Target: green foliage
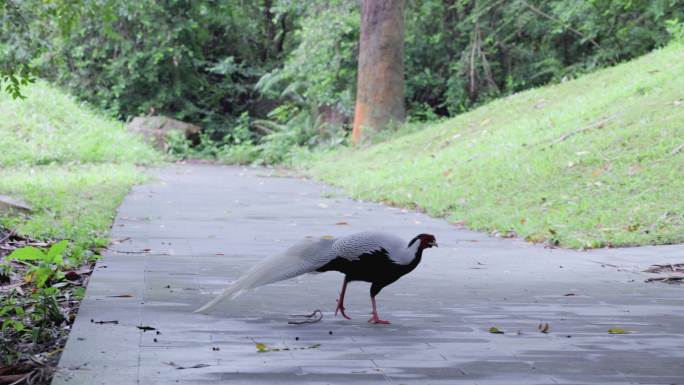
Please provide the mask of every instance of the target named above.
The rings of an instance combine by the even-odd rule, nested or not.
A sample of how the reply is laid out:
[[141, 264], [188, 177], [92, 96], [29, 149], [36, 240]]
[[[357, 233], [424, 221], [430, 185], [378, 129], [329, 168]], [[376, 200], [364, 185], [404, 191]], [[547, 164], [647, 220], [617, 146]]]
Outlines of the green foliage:
[[38, 36], [29, 27], [30, 15], [26, 14], [27, 8], [25, 3], [8, 0], [0, 1], [0, 48], [0, 86], [15, 99], [24, 99], [21, 89], [35, 80], [35, 69], [30, 65], [32, 58], [31, 54], [36, 44], [33, 40]]
[[[66, 319], [60, 308], [58, 301], [59, 292], [57, 288], [49, 287], [37, 288], [30, 296], [24, 296], [15, 290], [11, 290], [0, 298], [0, 316], [3, 320], [0, 326], [3, 341], [23, 341], [28, 338], [31, 343], [43, 343], [53, 338], [47, 330], [53, 326], [62, 324]], [[3, 343], [0, 347], [0, 364], [10, 366], [20, 358], [20, 353], [16, 351], [16, 347]], [[31, 311], [27, 312], [28, 307]]]
[[68, 240], [63, 240], [56, 243], [51, 246], [47, 253], [38, 248], [29, 246], [20, 248], [13, 251], [7, 258], [10, 259], [14, 259], [22, 261], [35, 261], [50, 264], [54, 264], [60, 266], [64, 264], [63, 254], [68, 244]]
[[355, 2], [336, 0], [338, 1], [315, 1], [310, 3], [303, 15], [300, 27], [296, 33], [299, 44], [288, 56], [282, 67], [263, 77], [256, 85], [256, 89], [265, 94], [269, 92], [284, 99], [300, 97], [311, 101], [318, 106], [334, 106], [348, 113], [352, 112], [356, 77], [356, 52], [359, 38], [360, 18], [358, 7]]
[[4, 90], [15, 99], [25, 99], [25, 96], [21, 92], [21, 88], [31, 83], [35, 82], [35, 70], [30, 67], [26, 64], [22, 64], [17, 67], [5, 66], [4, 68], [0, 68], [0, 84], [4, 83], [5, 85]]
[[49, 282], [62, 279], [65, 274], [59, 270], [63, 267], [66, 266], [63, 255], [69, 243], [67, 239], [53, 244], [46, 253], [37, 248], [28, 246], [14, 250], [7, 258], [19, 261], [23, 261], [29, 265], [25, 280], [28, 282], [34, 282], [37, 288], [41, 288], [46, 286]]
[[[135, 2], [111, 0], [110, 5], [115, 15], [110, 21], [95, 15], [83, 15], [68, 37], [54, 42], [62, 60], [46, 69], [56, 79], [66, 85], [78, 96], [123, 119], [152, 111], [201, 125], [216, 140], [228, 133], [236, 117], [250, 108], [254, 100], [251, 86], [271, 63], [288, 48], [283, 40], [289, 26], [286, 21], [276, 25], [273, 19], [264, 20], [263, 10], [259, 3], [234, 0], [216, 1], [161, 1], [147, 0]], [[95, 0], [81, 0], [86, 4], [99, 3]], [[276, 32], [279, 26], [282, 30], [279, 36]]]
[[[573, 247], [591, 247], [678, 243], [684, 242], [684, 207], [681, 197], [684, 190], [684, 130], [680, 127], [684, 117], [682, 94], [684, 87], [684, 51], [680, 44], [673, 44], [636, 60], [583, 76], [579, 79], [516, 94], [411, 134], [360, 150], [348, 149], [314, 155], [309, 162], [310, 173], [326, 181], [343, 187], [355, 197], [420, 208], [429, 214], [465, 224], [470, 228], [502, 234], [516, 234], [529, 240]], [[339, 164], [354, 165], [353, 173]]]
[[[238, 125], [231, 130], [231, 134], [224, 136], [222, 141], [210, 140], [206, 134], [200, 134], [200, 144], [194, 145], [181, 134], [172, 134], [169, 141], [169, 152], [175, 159], [187, 159], [198, 158], [236, 164], [272, 164], [283, 163], [290, 164], [294, 155], [303, 148], [326, 147], [338, 145], [345, 140], [345, 134], [339, 126], [334, 126], [323, 123], [316, 107], [312, 105], [307, 106], [301, 96], [298, 103], [284, 104], [272, 111], [268, 116], [273, 120], [261, 119], [252, 120], [245, 112], [237, 121]], [[258, 138], [253, 134], [255, 130], [266, 134]]]
[[678, 18], [666, 20], [666, 27], [669, 34], [671, 35], [673, 42], [681, 44], [684, 43], [684, 22], [680, 22]]
[[[28, 296], [24, 291], [16, 289], [5, 292], [0, 301], [0, 316], [3, 320], [1, 325], [3, 348], [0, 349], [0, 363], [8, 365], [19, 359], [21, 355], [12, 344], [29, 337], [32, 343], [41, 343], [54, 338], [47, 329], [60, 324], [66, 320], [58, 301], [60, 295], [69, 295], [69, 291], [61, 293], [58, 287], [64, 287], [67, 283], [58, 283], [65, 278], [64, 270], [72, 266], [65, 257], [69, 243], [66, 239], [55, 243], [45, 251], [35, 247], [23, 247], [15, 250], [4, 259], [26, 264], [26, 268], [21, 270], [24, 274], [23, 282], [35, 285]], [[11, 265], [3, 265], [10, 269]]]

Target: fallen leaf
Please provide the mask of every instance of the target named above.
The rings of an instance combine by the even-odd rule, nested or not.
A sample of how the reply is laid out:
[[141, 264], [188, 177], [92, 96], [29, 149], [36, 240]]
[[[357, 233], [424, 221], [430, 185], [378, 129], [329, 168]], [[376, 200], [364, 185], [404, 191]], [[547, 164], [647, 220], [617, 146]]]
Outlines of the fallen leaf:
[[566, 293], [568, 294], [564, 294], [564, 296], [574, 296], [577, 294], [573, 293]]
[[65, 272], [65, 277], [69, 280], [75, 280], [79, 278], [82, 275], [91, 273], [93, 269], [90, 266], [86, 265], [76, 270], [72, 270]]
[[549, 323], [547, 323], [541, 324], [541, 322], [538, 326], [538, 330], [542, 333], [548, 333], [550, 329]]
[[623, 228], [629, 232], [634, 232], [638, 231], [638, 230], [640, 226], [639, 224], [631, 224], [626, 226]]
[[144, 332], [147, 331], [155, 330], [157, 329], [153, 327], [140, 325], [141, 326], [137, 326], [137, 328], [144, 331]]
[[488, 329], [489, 333], [496, 334], [503, 334], [505, 333], [497, 328], [498, 327], [493, 326]]
[[79, 274], [73, 271], [68, 271], [67, 273], [66, 271], [64, 277], [68, 280], [73, 281], [77, 280], [80, 276]]
[[336, 222], [335, 225], [348, 225], [349, 223], [345, 221], [338, 221], [340, 222]]
[[108, 296], [106, 297], [117, 298], [130, 298], [133, 296], [129, 294], [119, 294], [121, 295], [116, 295]]
[[147, 252], [151, 251], [151, 248], [146, 248], [142, 249], [143, 252]]
[[661, 282], [671, 284], [680, 284], [684, 283], [684, 277], [680, 276], [672, 276], [670, 277], [648, 278], [648, 279], [644, 281], [648, 283], [651, 282]]
[[294, 350], [298, 350], [315, 349], [320, 347], [321, 345], [319, 343], [303, 347], [288, 348], [288, 347], [283, 348], [279, 348], [269, 347], [262, 343], [256, 343], [256, 347], [258, 352], [260, 353], [269, 352], [277, 352]]
[[631, 165], [628, 170], [628, 174], [629, 176], [633, 176], [641, 171], [642, 168], [640, 164], [633, 164], [635, 165]]
[[623, 329], [618, 327], [615, 327], [608, 330], [609, 335], [610, 334], [629, 334], [629, 332]]
[[215, 255], [219, 256], [223, 256], [225, 254], [223, 253], [216, 253]]
[[525, 218], [521, 218], [520, 220], [520, 224], [523, 225], [526, 223], [526, 219]]
[[445, 171], [444, 170], [442, 174], [444, 177], [448, 177], [451, 173], [451, 170], [446, 170]]
[[677, 263], [673, 264], [656, 264], [643, 271], [650, 273], [663, 273], [680, 272], [684, 273], [684, 263]]
[[481, 121], [480, 125], [483, 126], [487, 125], [491, 120], [492, 119], [487, 118], [485, 119], [482, 121]]
[[93, 319], [91, 319], [91, 322], [97, 324], [119, 324], [119, 322], [118, 320], [104, 321], [96, 321]]
[[181, 370], [186, 369], [201, 368], [211, 366], [207, 364], [197, 364], [190, 366], [186, 367], [175, 364], [173, 361], [169, 361], [171, 362], [163, 362], [166, 364], [172, 366], [177, 369]]

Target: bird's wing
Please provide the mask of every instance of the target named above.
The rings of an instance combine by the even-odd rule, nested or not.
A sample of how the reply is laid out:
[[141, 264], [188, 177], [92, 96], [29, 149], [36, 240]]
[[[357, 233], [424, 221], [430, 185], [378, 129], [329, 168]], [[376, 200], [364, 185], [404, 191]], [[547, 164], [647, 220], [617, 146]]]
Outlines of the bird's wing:
[[336, 240], [332, 245], [332, 250], [336, 257], [340, 257], [350, 260], [355, 260], [359, 258], [363, 255], [375, 254], [379, 252], [383, 252], [388, 255], [396, 248], [396, 243], [401, 241], [385, 234], [369, 232], [362, 232], [342, 237]]

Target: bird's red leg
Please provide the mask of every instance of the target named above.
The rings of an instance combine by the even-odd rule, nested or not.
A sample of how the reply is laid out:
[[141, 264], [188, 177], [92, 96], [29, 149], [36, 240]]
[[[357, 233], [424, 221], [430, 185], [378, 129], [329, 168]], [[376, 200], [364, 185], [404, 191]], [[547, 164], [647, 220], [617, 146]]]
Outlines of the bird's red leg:
[[390, 324], [390, 322], [389, 321], [380, 319], [377, 312], [375, 297], [371, 297], [372, 307], [372, 316], [368, 321], [368, 322], [378, 324]]
[[338, 312], [339, 311], [345, 319], [351, 320], [351, 318], [350, 317], [346, 315], [344, 305], [344, 298], [346, 290], [347, 282], [346, 278], [343, 283], [342, 290], [341, 289], [340, 297], [337, 301], [337, 307], [335, 311], [335, 316], [337, 316]]

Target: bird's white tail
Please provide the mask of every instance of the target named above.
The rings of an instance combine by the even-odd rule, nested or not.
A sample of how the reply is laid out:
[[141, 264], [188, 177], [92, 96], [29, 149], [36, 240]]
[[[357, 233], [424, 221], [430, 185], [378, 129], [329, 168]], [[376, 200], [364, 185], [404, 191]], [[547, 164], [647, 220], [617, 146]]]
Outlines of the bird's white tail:
[[223, 290], [223, 292], [212, 300], [207, 303], [198, 309], [193, 312], [196, 313], [200, 313], [205, 312], [213, 307], [228, 297], [233, 298], [237, 297], [243, 290], [239, 288], [236, 281], [234, 284]]
[[310, 239], [297, 243], [283, 253], [266, 258], [258, 263], [211, 301], [195, 311], [195, 313], [205, 312], [227, 298], [235, 298], [246, 290], [291, 278], [307, 273], [313, 272], [329, 261], [328, 253], [332, 240], [323, 238], [314, 240]]

